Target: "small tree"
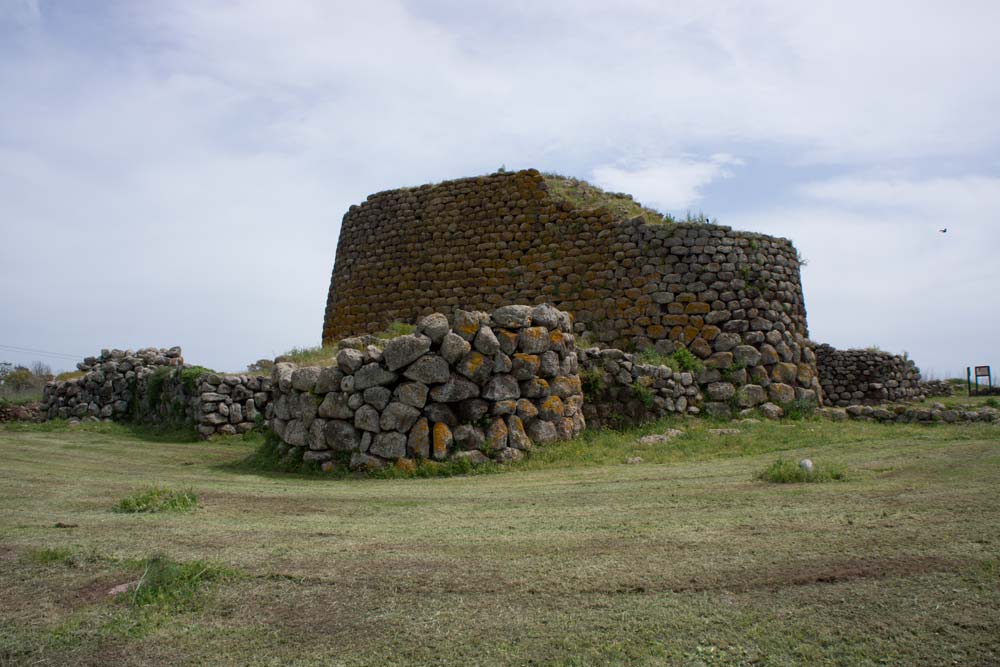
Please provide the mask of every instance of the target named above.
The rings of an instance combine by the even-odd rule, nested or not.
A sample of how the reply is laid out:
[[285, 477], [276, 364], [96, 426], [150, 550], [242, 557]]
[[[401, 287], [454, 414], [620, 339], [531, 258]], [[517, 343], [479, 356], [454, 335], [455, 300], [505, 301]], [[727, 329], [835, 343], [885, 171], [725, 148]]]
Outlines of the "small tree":
[[30, 369], [32, 374], [37, 378], [42, 379], [47, 381], [53, 377], [52, 371], [50, 366], [41, 361], [34, 361], [31, 365]]
[[31, 371], [25, 367], [17, 367], [4, 377], [4, 386], [12, 389], [16, 391], [20, 391], [32, 387], [35, 379]]

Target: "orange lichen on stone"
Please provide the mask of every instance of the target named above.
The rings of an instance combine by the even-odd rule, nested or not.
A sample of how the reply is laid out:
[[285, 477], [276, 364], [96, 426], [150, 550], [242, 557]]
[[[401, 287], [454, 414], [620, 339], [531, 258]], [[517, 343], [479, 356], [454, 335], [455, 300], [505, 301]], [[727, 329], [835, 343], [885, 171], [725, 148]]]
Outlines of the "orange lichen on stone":
[[686, 305], [685, 310], [686, 314], [706, 314], [710, 312], [711, 308], [709, 304], [704, 302], [691, 302]]
[[540, 414], [547, 420], [552, 421], [554, 417], [562, 417], [565, 409], [562, 399], [556, 395], [552, 395], [544, 400], [539, 407]]
[[406, 458], [401, 458], [396, 460], [394, 466], [396, 469], [408, 474], [411, 474], [415, 472], [417, 468], [416, 462], [412, 459]]
[[434, 423], [433, 432], [433, 457], [439, 460], [443, 460], [447, 455], [453, 441], [453, 436], [449, 427], [442, 422]]

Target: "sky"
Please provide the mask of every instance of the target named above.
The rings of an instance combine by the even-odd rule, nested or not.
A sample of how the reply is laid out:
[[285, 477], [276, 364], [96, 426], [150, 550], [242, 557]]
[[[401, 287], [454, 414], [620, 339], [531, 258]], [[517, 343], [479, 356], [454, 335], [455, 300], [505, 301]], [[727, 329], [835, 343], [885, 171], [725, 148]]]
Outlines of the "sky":
[[341, 219], [349, 206], [380, 190], [528, 166], [585, 179], [677, 216], [700, 211], [728, 226], [791, 238], [807, 261], [802, 274], [811, 338], [841, 348], [873, 346], [910, 356], [930, 377], [963, 376], [967, 365], [991, 364], [1000, 372], [1000, 39], [1000, 2], [988, 1], [689, 2], [556, 0], [459, 1], [209, 0], [0, 0], [0, 359], [22, 364], [40, 358], [58, 371], [101, 349], [182, 345], [186, 361], [232, 372], [295, 347], [318, 345]]

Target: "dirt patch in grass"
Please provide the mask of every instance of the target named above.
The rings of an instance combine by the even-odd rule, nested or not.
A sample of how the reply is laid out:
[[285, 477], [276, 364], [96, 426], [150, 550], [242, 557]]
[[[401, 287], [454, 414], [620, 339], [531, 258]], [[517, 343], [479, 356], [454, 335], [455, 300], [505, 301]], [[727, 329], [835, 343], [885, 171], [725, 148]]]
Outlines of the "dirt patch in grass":
[[73, 609], [112, 600], [113, 596], [109, 595], [109, 591], [116, 586], [134, 581], [134, 577], [130, 577], [126, 575], [101, 575], [84, 585], [69, 591], [60, 598], [60, 602], [67, 608]]
[[971, 562], [928, 556], [878, 559], [856, 559], [795, 563], [779, 566], [762, 571], [750, 572], [745, 570], [716, 574], [711, 581], [692, 580], [689, 584], [669, 588], [674, 592], [726, 591], [738, 593], [760, 590], [776, 591], [788, 587], [841, 583], [862, 579], [883, 579], [891, 577], [907, 577], [939, 572], [953, 572], [963, 570], [971, 566]]

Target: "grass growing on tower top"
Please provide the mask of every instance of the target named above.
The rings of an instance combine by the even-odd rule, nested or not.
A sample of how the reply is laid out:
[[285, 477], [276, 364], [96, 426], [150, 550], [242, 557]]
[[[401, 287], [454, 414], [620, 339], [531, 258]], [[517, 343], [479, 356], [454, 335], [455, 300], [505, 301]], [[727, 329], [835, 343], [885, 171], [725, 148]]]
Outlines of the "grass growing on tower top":
[[543, 177], [549, 192], [553, 198], [569, 202], [579, 209], [591, 209], [604, 207], [617, 219], [623, 220], [641, 216], [650, 224], [665, 224], [675, 222], [672, 216], [660, 212], [636, 202], [631, 196], [623, 193], [610, 193], [585, 181], [553, 173], [542, 173]]

